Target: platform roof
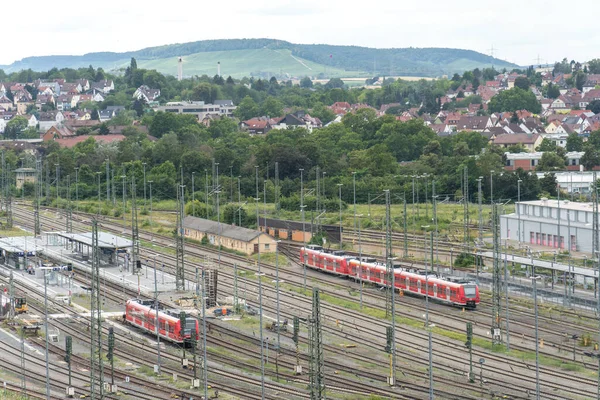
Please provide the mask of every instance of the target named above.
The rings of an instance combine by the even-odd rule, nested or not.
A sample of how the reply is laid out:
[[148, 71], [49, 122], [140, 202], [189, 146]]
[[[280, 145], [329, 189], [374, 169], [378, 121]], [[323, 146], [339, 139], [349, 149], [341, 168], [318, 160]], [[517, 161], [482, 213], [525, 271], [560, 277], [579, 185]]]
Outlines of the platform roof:
[[9, 253], [24, 253], [26, 248], [29, 255], [35, 254], [36, 250], [41, 249], [39, 246], [36, 246], [36, 241], [34, 237], [28, 237], [27, 240], [23, 237], [7, 237], [0, 239], [0, 250], [3, 250]]
[[[128, 248], [132, 246], [132, 241], [128, 239], [104, 232], [98, 232], [98, 244], [100, 248], [117, 250], [118, 249]], [[73, 241], [87, 245], [91, 247], [92, 245], [92, 232], [80, 233], [72, 233], [58, 232], [57, 235]]]

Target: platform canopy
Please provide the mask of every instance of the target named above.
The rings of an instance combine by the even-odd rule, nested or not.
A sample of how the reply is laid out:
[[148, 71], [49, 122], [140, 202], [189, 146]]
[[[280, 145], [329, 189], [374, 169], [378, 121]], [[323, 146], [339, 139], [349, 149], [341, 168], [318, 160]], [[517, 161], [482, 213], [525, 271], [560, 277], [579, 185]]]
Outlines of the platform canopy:
[[33, 237], [8, 237], [0, 239], [0, 250], [9, 253], [15, 254], [18, 256], [25, 256], [25, 251], [27, 254], [27, 256], [35, 256], [37, 250], [41, 251], [42, 249], [36, 245], [36, 239]]
[[[104, 232], [98, 232], [98, 246], [103, 249], [109, 249], [113, 250], [126, 249], [132, 247], [132, 241], [128, 239]], [[92, 232], [82, 233], [72, 233], [58, 232], [57, 235], [66, 239], [92, 247]]]

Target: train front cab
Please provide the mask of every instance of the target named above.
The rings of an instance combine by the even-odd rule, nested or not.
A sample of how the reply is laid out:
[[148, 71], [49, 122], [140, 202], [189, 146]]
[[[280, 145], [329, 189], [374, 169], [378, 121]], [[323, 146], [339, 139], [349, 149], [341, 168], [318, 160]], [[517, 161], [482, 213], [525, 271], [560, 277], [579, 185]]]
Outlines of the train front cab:
[[464, 302], [466, 308], [475, 309], [480, 300], [479, 296], [479, 292], [478, 288], [476, 284], [463, 284], [462, 287], [461, 299], [461, 303]]

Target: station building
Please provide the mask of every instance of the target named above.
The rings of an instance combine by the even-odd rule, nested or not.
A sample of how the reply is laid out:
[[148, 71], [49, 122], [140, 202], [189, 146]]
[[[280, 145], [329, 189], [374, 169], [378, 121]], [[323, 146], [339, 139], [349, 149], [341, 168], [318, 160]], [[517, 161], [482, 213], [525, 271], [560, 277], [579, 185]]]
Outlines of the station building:
[[590, 253], [592, 252], [593, 224], [593, 203], [587, 203], [571, 202], [567, 200], [549, 200], [544, 198], [536, 201], [517, 202], [515, 213], [500, 216], [501, 230], [501, 239], [519, 241], [519, 229], [521, 242], [541, 246], [546, 246], [550, 249], [566, 251], [567, 250]]
[[216, 246], [220, 243], [223, 247], [250, 255], [258, 252], [267, 253], [276, 251], [276, 240], [271, 236], [262, 232], [238, 226], [215, 222], [215, 221], [190, 216], [186, 216], [183, 221], [184, 235], [188, 238], [200, 241], [206, 237], [210, 244]]

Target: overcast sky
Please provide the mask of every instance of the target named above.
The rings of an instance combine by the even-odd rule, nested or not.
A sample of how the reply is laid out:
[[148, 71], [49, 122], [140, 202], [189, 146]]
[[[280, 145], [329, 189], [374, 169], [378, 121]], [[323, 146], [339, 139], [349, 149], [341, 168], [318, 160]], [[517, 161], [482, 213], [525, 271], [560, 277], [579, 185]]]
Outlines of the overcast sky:
[[600, 0], [580, 0], [575, 7], [559, 0], [505, 0], [501, 2], [466, 0], [443, 1], [339, 0], [233, 0], [225, 1], [185, 0], [173, 1], [107, 0], [88, 3], [72, 0], [53, 2], [36, 0], [32, 3], [4, 0], [2, 6], [4, 38], [0, 55], [0, 64], [8, 64], [28, 56], [55, 55], [76, 55], [99, 51], [119, 52], [160, 45], [210, 39], [243, 38], [274, 38], [299, 43], [319, 43], [376, 47], [445, 47], [469, 49], [489, 54], [493, 45], [497, 57], [523, 65], [533, 64], [538, 55], [542, 62], [553, 62], [565, 57], [582, 61], [600, 57], [600, 32], [589, 18], [600, 13]]

